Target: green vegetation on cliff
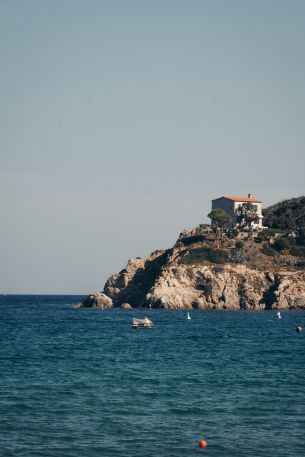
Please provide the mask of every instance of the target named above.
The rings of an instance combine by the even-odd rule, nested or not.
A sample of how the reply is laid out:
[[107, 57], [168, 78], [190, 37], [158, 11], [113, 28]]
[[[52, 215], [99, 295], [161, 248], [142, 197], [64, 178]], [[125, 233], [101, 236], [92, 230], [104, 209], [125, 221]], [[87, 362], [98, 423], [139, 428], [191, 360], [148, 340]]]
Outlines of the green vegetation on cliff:
[[293, 198], [280, 202], [263, 210], [264, 220], [264, 225], [270, 228], [277, 229], [288, 230], [292, 230], [301, 227], [305, 227], [305, 196], [300, 196], [302, 197]]

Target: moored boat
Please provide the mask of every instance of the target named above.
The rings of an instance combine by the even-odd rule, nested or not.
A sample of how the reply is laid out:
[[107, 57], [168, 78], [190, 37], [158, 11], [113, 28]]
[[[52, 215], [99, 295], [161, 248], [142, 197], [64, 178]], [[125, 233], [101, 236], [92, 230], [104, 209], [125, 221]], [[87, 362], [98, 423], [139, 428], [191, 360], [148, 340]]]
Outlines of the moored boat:
[[140, 319], [134, 318], [133, 317], [132, 328], [137, 329], [143, 329], [152, 328], [153, 324], [151, 320], [149, 320], [146, 316], [144, 319]]

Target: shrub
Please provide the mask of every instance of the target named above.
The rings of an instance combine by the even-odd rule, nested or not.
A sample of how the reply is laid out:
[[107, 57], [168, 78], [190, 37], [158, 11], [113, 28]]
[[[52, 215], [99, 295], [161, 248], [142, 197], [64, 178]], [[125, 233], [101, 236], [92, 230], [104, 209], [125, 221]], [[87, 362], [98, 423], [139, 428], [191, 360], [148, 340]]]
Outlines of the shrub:
[[247, 258], [246, 254], [243, 250], [239, 249], [232, 249], [229, 254], [228, 257], [228, 261], [232, 263], [241, 264], [245, 262], [246, 262]]
[[194, 249], [190, 251], [188, 251], [180, 257], [179, 262], [183, 264], [189, 265], [190, 264], [196, 264], [204, 262], [209, 260], [209, 249], [207, 248], [197, 248], [199, 249]]
[[299, 230], [299, 234], [300, 238], [304, 239], [305, 241], [305, 227], [300, 227]]
[[305, 238], [301, 237], [302, 236], [297, 236], [295, 239], [296, 244], [301, 246], [305, 246]]
[[179, 239], [179, 243], [180, 242], [184, 245], [190, 245], [195, 243], [202, 242], [205, 240], [205, 236], [203, 235], [193, 235], [195, 236], [191, 236]]
[[265, 229], [258, 234], [265, 237], [265, 239], [266, 239], [274, 236], [279, 233], [282, 233], [282, 231], [281, 229], [277, 229], [267, 228], [269, 229]]
[[278, 240], [277, 238], [273, 245], [274, 249], [276, 249], [278, 251], [282, 251], [289, 248], [290, 246], [290, 242], [288, 238], [279, 238]]
[[264, 245], [262, 249], [261, 250], [262, 253], [268, 256], [275, 256], [277, 255], [277, 251], [268, 245]]
[[287, 258], [283, 258], [283, 265], [287, 266], [291, 266], [295, 267], [297, 264], [298, 263], [296, 259]]
[[268, 235], [263, 232], [259, 232], [256, 237], [257, 238], [257, 242], [261, 242], [266, 240], [269, 239]]
[[230, 229], [226, 231], [226, 237], [229, 237], [227, 238], [232, 239], [237, 237], [239, 233], [239, 231], [235, 229]]
[[228, 262], [227, 261], [227, 253], [224, 251], [220, 249], [210, 249], [210, 261], [214, 263], [220, 264]]
[[305, 246], [292, 246], [290, 250], [290, 254], [297, 257], [305, 257]]
[[220, 249], [216, 249], [205, 247], [200, 248], [194, 249], [187, 252], [179, 259], [179, 263], [188, 265], [193, 264], [199, 264], [205, 261], [218, 264], [227, 263], [227, 256], [226, 252]]
[[237, 249], [242, 249], [244, 246], [244, 241], [240, 240], [237, 240], [235, 243], [236, 250]]

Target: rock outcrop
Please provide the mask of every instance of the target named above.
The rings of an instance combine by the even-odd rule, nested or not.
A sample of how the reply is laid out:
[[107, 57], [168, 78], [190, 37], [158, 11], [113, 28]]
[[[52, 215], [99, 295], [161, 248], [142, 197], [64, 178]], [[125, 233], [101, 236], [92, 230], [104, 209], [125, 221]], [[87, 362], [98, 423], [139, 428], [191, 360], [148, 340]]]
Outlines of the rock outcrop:
[[88, 295], [84, 301], [80, 304], [80, 307], [85, 307], [104, 308], [111, 308], [113, 305], [111, 298], [110, 298], [105, 294], [101, 292], [95, 292], [93, 293]]
[[128, 303], [124, 303], [120, 305], [120, 308], [125, 309], [132, 309], [132, 306]]
[[207, 240], [205, 236], [198, 237], [194, 232], [188, 238], [184, 232], [171, 250], [156, 251], [146, 258], [136, 258], [129, 261], [125, 269], [109, 278], [106, 283], [103, 292], [92, 294], [84, 301], [83, 306], [108, 307], [114, 306], [119, 307], [126, 303], [134, 307], [144, 307], [174, 309], [209, 309], [246, 310], [276, 310], [305, 309], [305, 271], [294, 268], [279, 269], [278, 263], [268, 257], [263, 255], [253, 242], [245, 242], [244, 250], [237, 250], [232, 242], [220, 243], [214, 239]]
[[130, 304], [134, 307], [139, 307], [146, 301], [145, 297], [147, 293], [155, 283], [156, 280], [160, 274], [161, 268], [167, 263], [168, 257], [168, 251], [156, 251], [149, 256], [143, 259], [138, 257], [129, 261], [125, 269], [124, 269], [117, 274], [112, 275], [107, 281], [104, 288], [104, 293], [112, 299], [114, 306], [119, 306], [125, 302]]
[[242, 265], [225, 265], [222, 267], [216, 266], [188, 267], [181, 266], [167, 269], [162, 273], [154, 286], [146, 296], [146, 302], [153, 307], [189, 309], [193, 308], [200, 309], [262, 310], [267, 309], [305, 309], [305, 276], [304, 272], [293, 275], [287, 271], [272, 277], [269, 272], [263, 272], [251, 269]]
[[197, 267], [181, 265], [164, 270], [156, 283], [146, 296], [146, 301], [154, 307], [190, 309], [192, 308], [201, 309], [262, 309], [264, 306], [261, 301], [262, 296], [261, 291], [266, 289], [269, 285], [263, 273], [252, 271], [244, 266], [238, 266], [234, 267], [227, 265], [221, 268], [209, 265]]

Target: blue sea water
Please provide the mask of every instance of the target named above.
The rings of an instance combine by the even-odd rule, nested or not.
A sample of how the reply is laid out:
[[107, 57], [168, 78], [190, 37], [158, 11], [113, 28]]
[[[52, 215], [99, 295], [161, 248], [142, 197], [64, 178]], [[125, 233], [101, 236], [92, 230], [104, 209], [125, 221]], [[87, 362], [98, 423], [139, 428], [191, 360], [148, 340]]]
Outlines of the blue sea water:
[[[81, 297], [69, 296], [0, 296], [0, 457], [189, 457], [202, 455], [212, 457], [305, 457], [305, 333], [296, 334], [295, 325], [305, 326], [305, 312], [286, 312], [280, 321], [274, 312], [193, 311], [191, 320], [186, 320], [186, 313], [179, 311], [74, 309], [73, 304], [80, 301]], [[132, 318], [146, 315], [154, 321], [152, 330], [131, 330]], [[205, 449], [199, 449], [198, 442], [202, 438], [209, 443]]]

